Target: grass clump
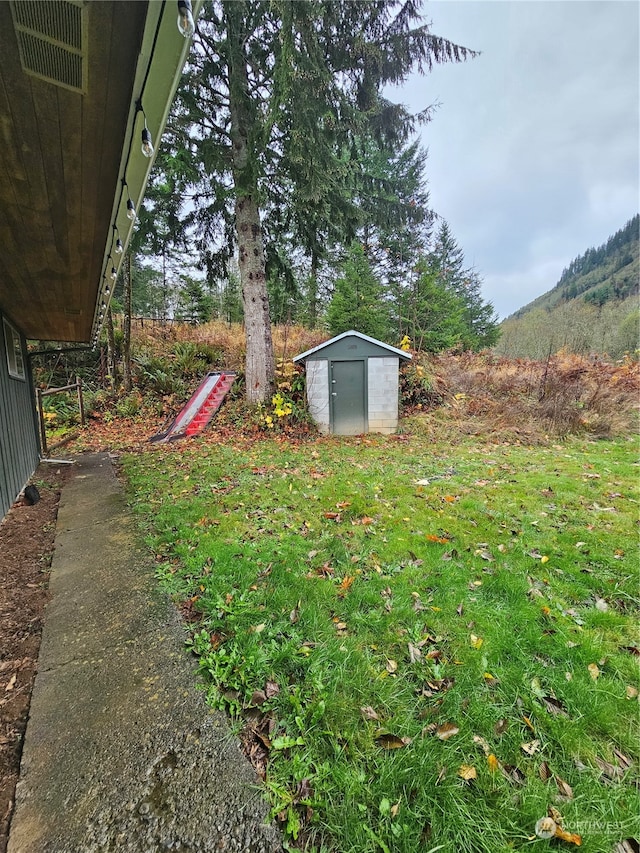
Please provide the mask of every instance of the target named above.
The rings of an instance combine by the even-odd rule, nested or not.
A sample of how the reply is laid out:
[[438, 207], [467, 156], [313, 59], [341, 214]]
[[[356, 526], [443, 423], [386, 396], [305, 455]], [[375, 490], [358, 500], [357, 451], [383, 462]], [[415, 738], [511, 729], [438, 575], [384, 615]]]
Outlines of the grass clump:
[[302, 443], [282, 437], [212, 446], [202, 440], [123, 457], [131, 495], [156, 556], [163, 585], [183, 610], [209, 702], [238, 720], [245, 749], [262, 778], [273, 810], [291, 849], [364, 853], [442, 850], [475, 853], [550, 847], [535, 835], [535, 823], [552, 808], [561, 814], [567, 831], [581, 834], [583, 850], [601, 853], [638, 834], [638, 706], [637, 443], [628, 439], [605, 442], [574, 438], [557, 445], [526, 446], [448, 437], [442, 442], [414, 421], [414, 432], [398, 437], [324, 438]]

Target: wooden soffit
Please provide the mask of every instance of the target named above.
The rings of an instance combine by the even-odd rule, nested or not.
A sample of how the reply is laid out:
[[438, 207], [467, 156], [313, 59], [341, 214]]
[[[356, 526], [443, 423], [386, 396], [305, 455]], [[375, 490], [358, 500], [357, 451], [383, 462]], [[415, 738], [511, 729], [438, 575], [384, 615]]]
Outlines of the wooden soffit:
[[[31, 340], [89, 341], [98, 328], [105, 276], [110, 270], [115, 223], [126, 246], [132, 225], [125, 215], [127, 195], [139, 206], [152, 162], [140, 154], [141, 101], [156, 142], [164, 125], [189, 45], [178, 32], [176, 3], [159, 0], [11, 0], [0, 5], [0, 309]], [[123, 199], [123, 180], [126, 176], [127, 188]]]

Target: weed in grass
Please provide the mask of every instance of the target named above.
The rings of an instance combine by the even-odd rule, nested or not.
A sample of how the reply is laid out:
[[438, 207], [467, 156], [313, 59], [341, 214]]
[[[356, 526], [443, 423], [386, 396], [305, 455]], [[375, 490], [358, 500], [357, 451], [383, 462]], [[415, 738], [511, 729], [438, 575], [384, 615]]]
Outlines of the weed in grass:
[[501, 852], [550, 844], [535, 837], [535, 823], [553, 807], [561, 813], [567, 831], [581, 833], [583, 850], [604, 853], [624, 838], [638, 837], [638, 661], [637, 488], [633, 442], [571, 439], [556, 447], [476, 443], [459, 436], [456, 445], [438, 445], [433, 436], [417, 432], [403, 440], [326, 438], [309, 445], [270, 441], [212, 448], [198, 441], [177, 451], [156, 450], [124, 460], [131, 495], [159, 561], [159, 577], [175, 600], [189, 603], [191, 643], [212, 704], [228, 711], [242, 729], [242, 741], [262, 777], [273, 811], [291, 847], [352, 853], [428, 850]]

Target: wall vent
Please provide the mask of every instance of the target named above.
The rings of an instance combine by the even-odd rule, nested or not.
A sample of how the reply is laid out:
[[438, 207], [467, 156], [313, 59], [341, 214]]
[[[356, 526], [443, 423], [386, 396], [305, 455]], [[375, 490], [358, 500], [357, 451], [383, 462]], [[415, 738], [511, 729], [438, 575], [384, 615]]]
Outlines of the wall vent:
[[86, 6], [75, 0], [9, 0], [23, 69], [27, 73], [65, 88], [84, 93], [87, 85], [86, 56]]

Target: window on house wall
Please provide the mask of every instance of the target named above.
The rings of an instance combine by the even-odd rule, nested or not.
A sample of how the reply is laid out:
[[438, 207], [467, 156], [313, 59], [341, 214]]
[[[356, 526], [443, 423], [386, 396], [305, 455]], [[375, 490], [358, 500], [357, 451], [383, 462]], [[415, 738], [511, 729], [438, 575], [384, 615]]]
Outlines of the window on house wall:
[[4, 331], [8, 369], [9, 375], [15, 379], [26, 380], [25, 368], [21, 338], [16, 329], [5, 319], [3, 319]]

